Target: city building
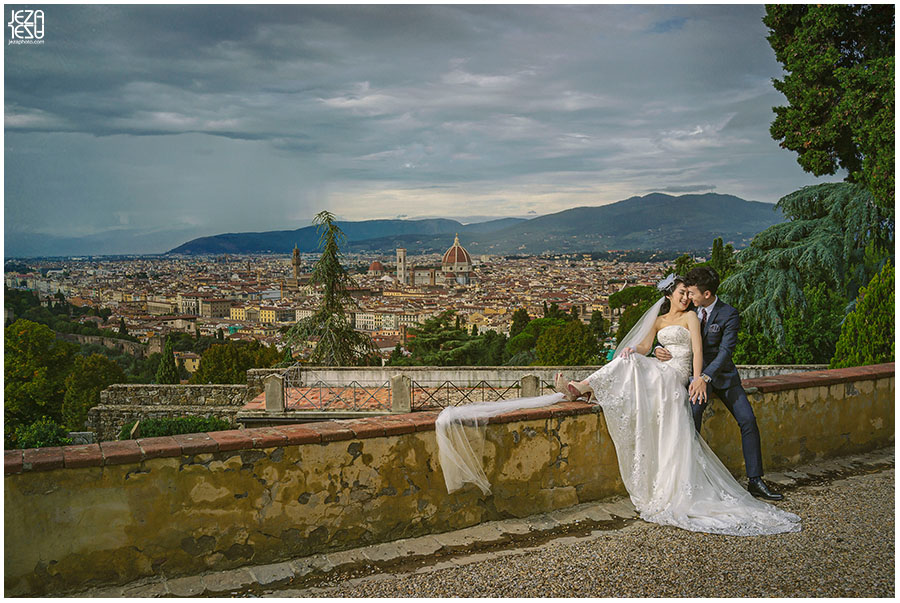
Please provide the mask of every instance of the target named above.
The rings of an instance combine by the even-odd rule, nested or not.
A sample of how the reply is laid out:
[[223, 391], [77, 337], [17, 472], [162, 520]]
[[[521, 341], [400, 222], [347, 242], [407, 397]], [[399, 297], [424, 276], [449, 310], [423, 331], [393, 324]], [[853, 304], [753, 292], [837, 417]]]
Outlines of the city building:
[[445, 284], [456, 284], [467, 285], [474, 282], [474, 275], [471, 257], [467, 250], [460, 245], [457, 233], [453, 244], [445, 253], [442, 259], [441, 266], [442, 279]]
[[231, 300], [214, 298], [202, 298], [199, 303], [199, 315], [206, 318], [225, 318], [230, 316], [230, 309], [233, 302]]

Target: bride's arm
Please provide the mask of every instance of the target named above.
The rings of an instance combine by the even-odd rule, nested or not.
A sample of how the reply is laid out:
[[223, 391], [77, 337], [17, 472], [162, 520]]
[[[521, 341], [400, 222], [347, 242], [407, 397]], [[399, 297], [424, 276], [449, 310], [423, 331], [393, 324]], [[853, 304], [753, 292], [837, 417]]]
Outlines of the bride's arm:
[[654, 323], [653, 327], [643, 341], [635, 346], [635, 350], [642, 355], [647, 355], [649, 352], [659, 327], [659, 320], [658, 318]]
[[702, 372], [703, 366], [703, 352], [701, 326], [698, 316], [693, 312], [687, 312], [688, 328], [690, 332], [692, 347], [692, 366], [694, 378], [699, 378]]

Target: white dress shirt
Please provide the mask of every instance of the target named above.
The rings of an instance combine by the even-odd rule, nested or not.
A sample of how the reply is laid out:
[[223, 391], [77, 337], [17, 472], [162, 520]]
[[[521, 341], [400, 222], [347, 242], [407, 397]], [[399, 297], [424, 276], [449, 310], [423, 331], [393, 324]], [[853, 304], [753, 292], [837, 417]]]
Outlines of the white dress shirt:
[[708, 320], [716, 303], [718, 299], [716, 296], [711, 304], [705, 307], [706, 308], [701, 307], [697, 309], [697, 315], [702, 324], [703, 317], [702, 313], [705, 308], [706, 312], [707, 320]]

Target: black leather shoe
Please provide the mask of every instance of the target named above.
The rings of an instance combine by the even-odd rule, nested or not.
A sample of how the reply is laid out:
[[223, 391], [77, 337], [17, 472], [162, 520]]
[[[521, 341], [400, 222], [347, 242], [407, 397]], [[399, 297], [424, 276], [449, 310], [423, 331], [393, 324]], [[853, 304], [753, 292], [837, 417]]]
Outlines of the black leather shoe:
[[766, 500], [779, 501], [784, 498], [782, 494], [771, 491], [765, 482], [760, 478], [754, 478], [749, 481], [748, 490], [754, 497], [766, 499]]

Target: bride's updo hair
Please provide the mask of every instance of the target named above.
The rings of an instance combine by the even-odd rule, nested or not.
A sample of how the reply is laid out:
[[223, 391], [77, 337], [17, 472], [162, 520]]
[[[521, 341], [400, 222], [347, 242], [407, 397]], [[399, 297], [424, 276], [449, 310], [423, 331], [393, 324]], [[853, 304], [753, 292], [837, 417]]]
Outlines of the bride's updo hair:
[[678, 285], [685, 282], [684, 278], [678, 275], [672, 274], [656, 286], [666, 298], [663, 302], [660, 309], [660, 315], [667, 314], [671, 307], [671, 297]]

